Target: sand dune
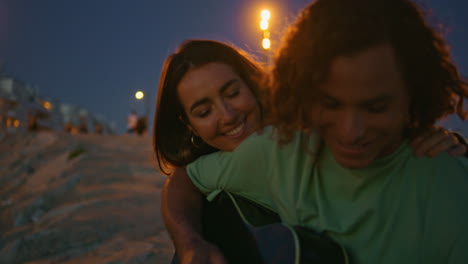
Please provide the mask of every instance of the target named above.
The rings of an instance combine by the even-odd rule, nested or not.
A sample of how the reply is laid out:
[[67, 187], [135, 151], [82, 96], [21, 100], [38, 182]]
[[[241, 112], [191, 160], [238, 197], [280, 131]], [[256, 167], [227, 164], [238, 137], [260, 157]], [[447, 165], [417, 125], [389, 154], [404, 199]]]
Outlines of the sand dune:
[[164, 228], [159, 210], [160, 202], [160, 191], [165, 177], [155, 171], [151, 153], [151, 141], [149, 137], [52, 134], [45, 132], [32, 134], [8, 135], [0, 141], [0, 264], [31, 263], [37, 264], [54, 263], [169, 263], [174, 249]]

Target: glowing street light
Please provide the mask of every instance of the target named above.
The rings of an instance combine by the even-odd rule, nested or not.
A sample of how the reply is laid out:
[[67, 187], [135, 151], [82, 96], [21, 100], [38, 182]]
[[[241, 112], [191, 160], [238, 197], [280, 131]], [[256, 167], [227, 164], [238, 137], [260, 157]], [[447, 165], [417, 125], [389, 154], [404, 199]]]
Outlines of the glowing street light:
[[135, 98], [139, 100], [143, 99], [144, 97], [144, 93], [141, 91], [139, 91], [135, 93]]
[[265, 31], [266, 30], [267, 30], [269, 26], [269, 22], [266, 20], [261, 20], [260, 22], [260, 26], [261, 30]]
[[[148, 117], [149, 113], [149, 91], [147, 90], [146, 89], [145, 93], [142, 91], [137, 91], [135, 94], [135, 98], [140, 101], [143, 99], [145, 116]], [[146, 96], [145, 94], [146, 92]]]
[[265, 37], [262, 41], [262, 45], [263, 49], [267, 50], [270, 49], [271, 45], [271, 43], [270, 39], [266, 38]]
[[270, 11], [266, 10], [262, 10], [261, 13], [260, 29], [263, 31], [264, 31], [268, 30], [269, 26], [269, 21], [271, 17], [271, 15]]
[[[265, 9], [266, 10], [262, 10], [260, 14], [261, 15], [260, 28], [261, 29], [263, 33], [262, 42], [262, 46], [265, 51], [267, 50], [271, 48], [271, 44], [269, 26], [269, 21], [271, 17], [271, 15], [270, 11]], [[266, 52], [265, 52], [265, 57], [267, 61], [268, 56]]]
[[261, 12], [261, 16], [262, 20], [269, 20], [271, 16], [271, 14], [269, 10], [262, 10]]

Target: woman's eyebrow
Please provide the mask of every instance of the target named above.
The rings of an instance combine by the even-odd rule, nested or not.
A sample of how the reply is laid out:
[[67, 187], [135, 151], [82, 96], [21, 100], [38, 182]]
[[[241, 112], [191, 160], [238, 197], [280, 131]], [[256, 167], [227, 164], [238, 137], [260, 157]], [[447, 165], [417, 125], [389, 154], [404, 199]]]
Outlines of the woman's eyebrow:
[[238, 81], [237, 79], [232, 79], [226, 82], [226, 83], [222, 85], [220, 89], [221, 93], [223, 92], [230, 86], [234, 83]]
[[194, 109], [199, 106], [207, 103], [210, 101], [208, 97], [203, 97], [205, 98], [202, 98], [193, 103], [191, 107], [190, 108], [190, 112], [193, 112]]

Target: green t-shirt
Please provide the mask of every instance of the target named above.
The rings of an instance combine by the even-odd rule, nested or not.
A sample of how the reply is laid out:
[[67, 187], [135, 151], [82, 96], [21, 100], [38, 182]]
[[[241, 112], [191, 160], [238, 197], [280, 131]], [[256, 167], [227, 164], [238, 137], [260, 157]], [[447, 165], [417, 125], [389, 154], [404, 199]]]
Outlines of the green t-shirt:
[[320, 141], [316, 136], [306, 140], [309, 144], [306, 149], [304, 138], [299, 132], [291, 143], [281, 146], [276, 143], [273, 128], [265, 128], [263, 135], [253, 135], [246, 140], [233, 152], [220, 152], [202, 157], [188, 166], [187, 171], [196, 186], [211, 198], [221, 190], [225, 190], [253, 200], [279, 213], [283, 221], [289, 224], [304, 226], [325, 232], [347, 249], [353, 263], [363, 264], [408, 263], [468, 263], [468, 169], [468, 159], [452, 157], [445, 153], [435, 158], [414, 157], [410, 148], [405, 143], [392, 154], [375, 162], [365, 169], [344, 169], [336, 162], [331, 153], [325, 146], [318, 152]]

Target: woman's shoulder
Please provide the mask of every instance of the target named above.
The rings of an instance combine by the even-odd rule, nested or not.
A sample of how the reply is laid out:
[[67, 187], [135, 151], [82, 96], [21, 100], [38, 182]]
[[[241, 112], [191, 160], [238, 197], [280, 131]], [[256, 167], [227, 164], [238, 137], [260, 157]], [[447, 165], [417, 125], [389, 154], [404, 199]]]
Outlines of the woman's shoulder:
[[290, 139], [286, 141], [284, 141], [276, 127], [272, 126], [267, 126], [252, 135], [239, 145], [237, 149], [234, 151], [234, 155], [241, 156], [247, 155], [251, 157], [256, 155], [261, 156], [268, 157], [274, 154], [275, 155], [286, 156], [291, 155], [293, 156], [305, 154], [310, 154], [315, 152], [320, 144], [320, 140], [319, 135], [313, 132], [296, 131]]

